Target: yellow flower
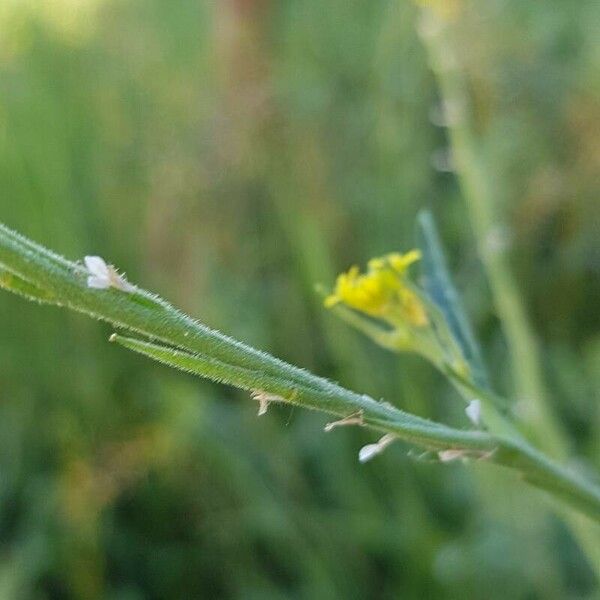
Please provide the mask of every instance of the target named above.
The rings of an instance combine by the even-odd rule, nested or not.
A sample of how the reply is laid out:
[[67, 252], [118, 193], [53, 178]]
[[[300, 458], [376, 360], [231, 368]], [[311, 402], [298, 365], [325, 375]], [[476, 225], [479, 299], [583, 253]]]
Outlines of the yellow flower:
[[424, 306], [418, 296], [407, 284], [405, 276], [409, 266], [420, 258], [420, 251], [414, 250], [405, 254], [394, 253], [370, 260], [366, 274], [361, 274], [358, 267], [354, 266], [346, 273], [340, 274], [337, 279], [334, 293], [326, 298], [325, 306], [329, 308], [341, 303], [371, 316], [391, 319], [400, 319], [416, 326], [424, 326], [429, 323]]
[[429, 321], [424, 307], [421, 301], [415, 293], [411, 289], [404, 287], [400, 292], [400, 298], [403, 310], [408, 321], [413, 325], [420, 327], [428, 325]]
[[368, 263], [369, 270], [381, 270], [388, 266], [392, 268], [398, 275], [404, 275], [408, 269], [408, 267], [421, 258], [421, 251], [414, 249], [404, 254], [396, 253], [391, 253], [383, 257], [371, 259]]

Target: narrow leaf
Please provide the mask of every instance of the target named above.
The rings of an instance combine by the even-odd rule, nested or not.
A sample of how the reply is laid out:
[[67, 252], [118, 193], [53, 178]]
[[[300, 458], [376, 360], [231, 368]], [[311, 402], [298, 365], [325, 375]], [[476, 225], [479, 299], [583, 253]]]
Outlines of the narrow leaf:
[[0, 287], [34, 301], [41, 303], [52, 303], [56, 302], [56, 296], [51, 292], [33, 284], [6, 269], [0, 264]]
[[422, 264], [424, 280], [423, 285], [432, 301], [437, 305], [444, 316], [465, 358], [471, 369], [474, 379], [479, 386], [489, 389], [489, 379], [482, 358], [482, 354], [474, 334], [459, 294], [454, 284], [449, 271], [440, 239], [431, 211], [421, 211], [417, 217], [419, 243], [423, 256]]

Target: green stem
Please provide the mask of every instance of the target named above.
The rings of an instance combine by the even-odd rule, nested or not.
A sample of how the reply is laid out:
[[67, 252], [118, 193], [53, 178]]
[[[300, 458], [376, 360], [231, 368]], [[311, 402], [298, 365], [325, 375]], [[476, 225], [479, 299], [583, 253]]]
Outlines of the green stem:
[[345, 389], [334, 383], [295, 367], [210, 329], [180, 312], [158, 297], [137, 287], [132, 293], [113, 289], [101, 290], [88, 288], [86, 282], [87, 272], [83, 266], [66, 260], [0, 225], [0, 286], [35, 300], [68, 307], [168, 344], [164, 346], [135, 339], [116, 336], [115, 340], [127, 347], [166, 364], [218, 381], [275, 395], [281, 400], [341, 417], [360, 411], [364, 425], [435, 451], [452, 450], [462, 451], [464, 457], [477, 458], [513, 469], [531, 484], [544, 490], [595, 521], [600, 522], [600, 489], [557, 464], [521, 440], [485, 432], [457, 430], [404, 412], [388, 404]]
[[[486, 163], [469, 120], [468, 109], [469, 105], [464, 77], [454, 53], [454, 46], [450, 38], [451, 33], [449, 25], [431, 9], [421, 9], [421, 27], [422, 39], [429, 56], [431, 66], [437, 80], [443, 104], [449, 112], [447, 126], [454, 166], [470, 215], [480, 254], [486, 270], [499, 316], [508, 342], [513, 375], [519, 400], [518, 410], [528, 436], [546, 452], [561, 459], [568, 455], [568, 445], [563, 432], [547, 404], [547, 396], [542, 375], [539, 346], [529, 321], [523, 301], [510, 268], [506, 250], [509, 245], [507, 230], [498, 214], [498, 185], [494, 184], [493, 170]], [[592, 567], [600, 580], [600, 530], [583, 526], [577, 514], [564, 510], [563, 515], [587, 556]]]
[[496, 305], [508, 343], [511, 359], [511, 365], [523, 420], [527, 422], [537, 443], [548, 452], [560, 457], [567, 456], [567, 446], [562, 432], [546, 402], [546, 393], [540, 367], [539, 348], [528, 319], [523, 301], [509, 265], [507, 253], [509, 242], [504, 224], [498, 213], [498, 186], [494, 184], [493, 172], [486, 163], [471, 126], [468, 112], [469, 102], [465, 91], [467, 87], [453, 50], [448, 25], [431, 10], [423, 9], [423, 41], [428, 52], [431, 66], [437, 80], [442, 101], [448, 113], [447, 127], [454, 166], [470, 215], [480, 254], [486, 270]]
[[486, 460], [519, 471], [522, 477], [531, 484], [549, 492], [600, 522], [600, 490], [555, 463], [521, 440], [492, 435], [484, 432], [459, 430], [412, 415], [384, 402], [378, 402], [367, 396], [354, 393], [341, 387], [334, 393], [328, 388], [326, 380], [319, 378], [322, 383], [322, 389], [302, 387], [293, 382], [224, 363], [204, 355], [190, 353], [127, 337], [113, 335], [110, 339], [130, 349], [169, 366], [223, 383], [249, 390], [260, 390], [289, 403], [341, 417], [360, 413], [362, 424], [432, 450], [456, 449], [464, 451], [465, 456]]

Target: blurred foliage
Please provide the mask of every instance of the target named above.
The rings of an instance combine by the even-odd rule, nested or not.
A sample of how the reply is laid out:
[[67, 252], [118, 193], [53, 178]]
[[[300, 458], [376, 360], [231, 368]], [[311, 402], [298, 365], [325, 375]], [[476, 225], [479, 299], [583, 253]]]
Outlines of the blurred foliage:
[[[510, 395], [505, 347], [453, 173], [447, 170], [445, 130], [436, 125], [437, 91], [417, 34], [418, 11], [408, 1], [225, 0], [210, 3], [175, 0], [3, 0], [0, 9], [0, 220], [72, 258], [98, 252], [126, 271], [130, 279], [157, 291], [203, 321], [291, 361], [425, 416], [463, 424], [462, 408], [443, 380], [418, 358], [388, 356], [323, 311], [313, 285], [332, 282], [336, 272], [373, 255], [412, 247], [416, 211], [426, 205], [436, 213], [459, 285], [482, 340], [497, 388]], [[2, 293], [0, 305], [0, 598], [421, 598], [579, 598], [594, 594], [594, 579], [573, 541], [532, 491], [523, 492], [504, 472], [443, 466], [409, 458], [399, 444], [368, 466], [357, 465], [357, 449], [369, 440], [362, 430], [322, 434], [323, 417], [275, 407], [260, 421], [248, 396], [159, 367], [104, 342], [111, 331], [77, 315], [32, 305]], [[467, 69], [481, 136], [512, 228], [503, 233], [540, 338], [554, 407], [574, 438], [574, 451], [590, 464], [600, 467], [600, 244], [598, 115], [600, 110], [600, 5], [597, 1], [525, 3], [516, 0], [464, 1], [458, 5], [459, 57]]]

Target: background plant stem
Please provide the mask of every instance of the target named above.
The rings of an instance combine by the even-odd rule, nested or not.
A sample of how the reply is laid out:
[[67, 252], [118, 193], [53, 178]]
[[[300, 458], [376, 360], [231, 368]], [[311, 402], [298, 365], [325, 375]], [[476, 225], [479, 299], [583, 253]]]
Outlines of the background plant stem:
[[[510, 246], [509, 231], [499, 210], [500, 198], [493, 171], [487, 163], [473, 130], [465, 78], [451, 40], [451, 25], [433, 10], [421, 9], [421, 37], [429, 57], [431, 67], [437, 80], [442, 104], [447, 112], [447, 127], [452, 162], [468, 209], [480, 256], [485, 267], [495, 303], [508, 344], [517, 398], [517, 410], [524, 423], [526, 433], [546, 452], [563, 460], [568, 454], [568, 443], [548, 404], [542, 373], [539, 345], [528, 318], [524, 302], [510, 268], [508, 250]], [[600, 530], [583, 527], [577, 516], [566, 514], [573, 535], [578, 539], [598, 577], [600, 577]]]

